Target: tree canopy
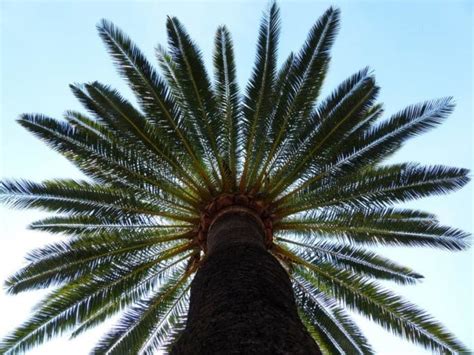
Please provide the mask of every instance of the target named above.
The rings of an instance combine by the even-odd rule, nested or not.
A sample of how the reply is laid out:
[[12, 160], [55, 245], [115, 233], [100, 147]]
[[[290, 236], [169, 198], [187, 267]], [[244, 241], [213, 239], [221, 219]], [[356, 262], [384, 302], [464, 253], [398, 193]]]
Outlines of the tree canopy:
[[280, 67], [276, 64], [280, 22], [278, 5], [271, 3], [259, 27], [255, 64], [245, 91], [238, 89], [232, 37], [224, 25], [216, 31], [212, 78], [207, 72], [202, 55], [180, 21], [172, 16], [167, 19], [168, 47], [157, 46], [158, 72], [122, 30], [104, 19], [97, 28], [117, 68], [136, 96], [138, 108], [108, 85], [97, 82], [71, 85], [71, 90], [88, 112], [67, 111], [62, 120], [39, 114], [23, 114], [17, 122], [76, 165], [89, 180], [51, 180], [38, 183], [26, 180], [2, 181], [0, 189], [0, 201], [16, 208], [40, 208], [54, 215], [31, 224], [30, 228], [69, 236], [66, 240], [35, 249], [27, 257], [29, 264], [5, 281], [9, 293], [53, 287], [29, 319], [5, 338], [0, 346], [1, 353], [19, 353], [67, 331], [74, 337], [120, 312], [121, 318], [99, 342], [93, 353], [149, 353], [172, 344], [185, 324], [191, 279], [206, 256], [206, 235], [215, 212], [229, 205], [245, 206], [256, 212], [264, 225], [268, 250], [284, 265], [292, 281], [301, 319], [324, 353], [373, 353], [365, 336], [346, 310], [356, 311], [396, 335], [433, 351], [455, 353], [467, 350], [448, 330], [422, 309], [383, 287], [377, 280], [387, 280], [402, 284], [416, 284], [423, 276], [367, 248], [374, 246], [430, 247], [456, 251], [468, 248], [468, 233], [440, 224], [434, 214], [400, 207], [400, 203], [457, 190], [469, 182], [468, 169], [411, 163], [387, 164], [385, 159], [400, 149], [407, 140], [439, 125], [454, 109], [453, 99], [445, 98], [415, 104], [385, 118], [382, 104], [376, 101], [379, 90], [372, 73], [367, 67], [353, 74], [324, 99], [319, 96], [329, 65], [331, 48], [339, 27], [339, 10], [331, 7], [316, 21], [299, 53], [290, 54]]

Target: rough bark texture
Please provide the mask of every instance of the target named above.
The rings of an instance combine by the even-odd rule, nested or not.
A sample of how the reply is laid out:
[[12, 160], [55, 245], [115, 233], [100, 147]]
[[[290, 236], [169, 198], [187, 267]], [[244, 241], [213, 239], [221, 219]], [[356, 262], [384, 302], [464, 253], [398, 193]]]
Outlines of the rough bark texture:
[[299, 319], [288, 274], [279, 263], [264, 247], [262, 228], [251, 216], [239, 214], [230, 214], [222, 217], [213, 225], [208, 237], [208, 258], [198, 271], [192, 284], [187, 326], [172, 350], [171, 354], [321, 354], [319, 349]]

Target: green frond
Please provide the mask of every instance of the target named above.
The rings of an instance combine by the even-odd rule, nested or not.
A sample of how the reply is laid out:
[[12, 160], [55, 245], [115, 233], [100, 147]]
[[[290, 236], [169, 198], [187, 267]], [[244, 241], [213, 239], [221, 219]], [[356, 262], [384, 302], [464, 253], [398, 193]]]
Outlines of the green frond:
[[173, 232], [182, 232], [189, 231], [190, 227], [189, 224], [175, 223], [161, 223], [142, 216], [135, 216], [131, 218], [121, 218], [115, 219], [110, 217], [104, 218], [99, 218], [95, 216], [70, 216], [64, 217], [50, 217], [32, 223], [29, 227], [34, 230], [40, 230], [49, 232], [75, 236], [80, 235], [95, 235], [106, 232], [110, 232], [115, 233], [123, 230], [125, 235], [131, 232], [140, 233], [144, 231], [158, 232], [162, 231]]
[[[103, 306], [112, 302], [121, 309], [132, 302], [137, 302], [158, 286], [162, 272], [167, 270], [170, 265], [175, 267], [176, 263], [167, 264], [159, 263], [167, 259], [158, 257], [153, 260], [131, 266], [130, 264], [117, 262], [112, 270], [108, 272], [98, 270], [62, 287], [51, 294], [36, 307], [36, 311], [30, 319], [7, 337], [0, 348], [3, 352], [16, 353], [25, 351], [39, 344], [55, 335], [59, 335], [79, 325]], [[126, 298], [125, 302], [118, 302], [118, 296]], [[176, 272], [182, 272], [180, 267]]]
[[254, 154], [265, 139], [265, 133], [269, 124], [268, 119], [271, 109], [271, 99], [273, 95], [273, 89], [276, 72], [277, 50], [280, 24], [279, 9], [274, 2], [263, 18], [259, 30], [259, 35], [257, 45], [256, 61], [249, 81], [243, 101], [242, 117], [243, 157], [243, 168], [240, 183], [240, 190], [245, 191], [250, 187], [248, 179], [252, 172], [250, 170], [258, 160]]
[[361, 122], [374, 103], [379, 90], [375, 83], [375, 79], [369, 74], [368, 69], [364, 69], [349, 78], [328, 98], [317, 106], [310, 119], [306, 123], [302, 122], [298, 140], [299, 144], [295, 145], [294, 150], [289, 151], [286, 163], [276, 171], [271, 179], [270, 196], [276, 197], [295, 181], [305, 170], [313, 157], [322, 154], [351, 131], [357, 124]]
[[333, 44], [339, 28], [340, 11], [330, 6], [312, 27], [310, 31], [303, 47], [295, 59], [295, 68], [294, 73], [299, 83], [297, 92], [295, 96], [293, 113], [303, 120], [307, 119], [318, 96], [326, 74], [329, 62], [330, 56], [329, 52]]
[[91, 272], [108, 270], [114, 267], [114, 262], [128, 262], [132, 265], [138, 261], [153, 259], [157, 256], [172, 255], [193, 248], [192, 242], [183, 242], [183, 235], [178, 235], [151, 237], [140, 239], [123, 240], [119, 238], [114, 238], [113, 242], [109, 241], [104, 243], [100, 243], [100, 238], [96, 235], [97, 242], [86, 244], [81, 239], [68, 242], [60, 242], [48, 245], [30, 252], [27, 257], [29, 264], [7, 279], [5, 284], [9, 293], [17, 294], [26, 290], [44, 288], [72, 281]]
[[453, 335], [443, 328], [441, 324], [436, 321], [424, 311], [375, 283], [366, 280], [362, 277], [349, 272], [340, 270], [327, 263], [319, 263], [306, 255], [302, 258], [298, 258], [298, 262], [306, 268], [295, 267], [295, 271], [298, 275], [329, 296], [337, 300], [347, 307], [361, 314], [380, 325], [385, 329], [409, 341], [419, 345], [429, 350], [450, 353], [468, 352], [467, 350]]
[[350, 149], [345, 149], [338, 158], [337, 167], [342, 167], [346, 165], [359, 166], [380, 161], [388, 157], [400, 149], [407, 140], [420, 134], [432, 129], [444, 121], [449, 114], [454, 110], [454, 104], [451, 97], [428, 101], [410, 106], [392, 116], [388, 119], [376, 124], [372, 124], [365, 129], [361, 130], [359, 134], [353, 139], [348, 141]]
[[104, 125], [80, 112], [72, 110], [67, 110], [64, 115], [64, 119], [76, 130], [93, 134], [102, 138], [105, 140], [114, 140], [115, 135], [109, 128]]
[[174, 134], [170, 134], [169, 139], [174, 138], [175, 144], [170, 149], [187, 152], [193, 162], [193, 166], [197, 173], [207, 182], [209, 178], [205, 173], [201, 166], [202, 159], [196, 155], [197, 150], [192, 146], [187, 136], [183, 122], [183, 116], [170, 93], [169, 89], [134, 43], [120, 30], [115, 25], [103, 19], [98, 28], [99, 34], [103, 40], [116, 63], [119, 71], [129, 83], [147, 117], [165, 132], [174, 132]]
[[189, 287], [189, 273], [183, 269], [178, 271], [153, 295], [136, 303], [131, 309], [127, 311], [111, 331], [102, 338], [92, 352], [96, 354], [100, 353], [121, 354], [129, 352], [136, 353], [142, 351], [147, 354], [151, 354], [155, 349], [161, 345], [167, 333], [173, 326], [173, 320], [178, 310], [184, 306], [185, 296]]
[[230, 33], [225, 26], [218, 28], [215, 38], [214, 63], [214, 90], [219, 113], [218, 118], [223, 130], [221, 135], [217, 137], [219, 145], [225, 159], [225, 163], [229, 170], [228, 176], [231, 186], [231, 190], [235, 190], [237, 184], [238, 164], [241, 138], [239, 134], [239, 123], [241, 111], [240, 105], [239, 90], [237, 82], [233, 45]]
[[170, 348], [179, 337], [180, 333], [184, 328], [183, 318], [184, 320], [187, 314], [189, 302], [190, 285], [181, 292], [181, 293], [171, 306], [168, 311], [160, 316], [161, 318], [156, 326], [154, 327], [153, 332], [142, 347], [140, 351], [146, 354], [152, 355], [158, 350], [165, 350]]
[[279, 209], [285, 217], [302, 211], [331, 206], [338, 207], [351, 207], [356, 208], [373, 206], [374, 207], [383, 207], [398, 203], [435, 195], [439, 195], [460, 189], [469, 182], [468, 169], [456, 168], [439, 165], [426, 166], [410, 163], [368, 168], [361, 172], [337, 179], [328, 178], [323, 179], [313, 186], [290, 199], [286, 204], [281, 201]]
[[[74, 330], [71, 334], [71, 338], [74, 338], [86, 331], [96, 326], [117, 313], [126, 308], [142, 297], [142, 295], [149, 292], [151, 284], [155, 287], [160, 283], [172, 276], [173, 271], [181, 265], [183, 261], [187, 260], [191, 254], [186, 254], [165, 264], [161, 263], [155, 265], [147, 270], [148, 264], [139, 265], [131, 271], [100, 286], [99, 291], [101, 292], [94, 291], [94, 293], [101, 302], [96, 303], [94, 308], [90, 307], [87, 315], [83, 317], [82, 322]], [[141, 277], [142, 274], [147, 277]]]
[[272, 102], [272, 110], [270, 116], [270, 122], [267, 133], [268, 137], [266, 141], [264, 149], [260, 149], [265, 155], [263, 162], [259, 164], [258, 168], [260, 171], [256, 181], [256, 187], [259, 188], [266, 182], [261, 180], [267, 179], [268, 171], [272, 170], [273, 164], [280, 151], [283, 150], [286, 142], [291, 139], [292, 133], [292, 125], [297, 122], [290, 113], [296, 92], [297, 84], [292, 82], [295, 76], [293, 73], [295, 64], [295, 56], [291, 53], [281, 67], [277, 75], [275, 85]]
[[185, 309], [180, 312], [174, 315], [174, 319], [173, 328], [169, 331], [167, 335], [167, 339], [160, 346], [164, 352], [168, 354], [172, 352], [173, 347], [179, 339], [186, 326], [187, 320], [187, 309]]
[[384, 209], [338, 209], [309, 212], [300, 218], [296, 217], [285, 219], [275, 225], [276, 235], [295, 235], [302, 243], [312, 243], [317, 238], [364, 246], [399, 246], [422, 247], [435, 247], [453, 251], [466, 249], [469, 245], [469, 234], [458, 229], [441, 225], [432, 215], [417, 211], [388, 208]]
[[181, 23], [175, 18], [169, 17], [167, 21], [168, 42], [170, 49], [170, 55], [175, 67], [175, 79], [179, 86], [181, 100], [178, 101], [181, 106], [181, 111], [186, 113], [191, 123], [192, 121], [206, 153], [206, 163], [212, 169], [217, 166], [221, 176], [215, 176], [218, 184], [223, 184], [222, 180], [224, 176], [223, 171], [222, 153], [218, 148], [218, 137], [222, 135], [222, 128], [219, 123], [217, 105], [212, 91], [212, 87], [205, 68], [200, 51], [191, 39]]
[[320, 337], [324, 344], [327, 348], [326, 353], [331, 354], [374, 354], [367, 340], [363, 335], [362, 332], [349, 316], [336, 303], [333, 299], [327, 297], [310, 283], [296, 274], [292, 278], [293, 285], [297, 302], [303, 316], [312, 328], [319, 330]]
[[143, 192], [139, 194], [133, 191], [108, 187], [83, 181], [65, 180], [56, 180], [46, 181], [40, 184], [28, 181], [1, 181], [0, 186], [0, 201], [16, 208], [38, 208], [58, 213], [66, 213], [72, 215], [81, 215], [85, 216], [94, 215], [98, 217], [131, 217], [135, 215], [163, 217], [171, 220], [191, 223], [198, 219], [198, 215], [181, 214], [168, 207], [155, 198]]
[[314, 241], [310, 243], [303, 243], [295, 240], [279, 237], [277, 240], [301, 249], [318, 259], [318, 262], [329, 263], [338, 268], [348, 270], [354, 273], [377, 279], [388, 280], [396, 282], [400, 284], [413, 284], [420, 280], [423, 276], [414, 272], [410, 268], [402, 266], [386, 258], [380, 256], [373, 252], [360, 248], [347, 245], [335, 244], [334, 242], [320, 241]]
[[323, 329], [316, 324], [311, 323], [311, 322], [301, 308], [302, 307], [298, 307], [298, 316], [308, 332], [314, 340], [318, 346], [320, 351], [323, 355], [327, 355], [338, 354], [340, 350], [336, 347], [335, 343], [336, 343], [329, 333], [325, 333]]

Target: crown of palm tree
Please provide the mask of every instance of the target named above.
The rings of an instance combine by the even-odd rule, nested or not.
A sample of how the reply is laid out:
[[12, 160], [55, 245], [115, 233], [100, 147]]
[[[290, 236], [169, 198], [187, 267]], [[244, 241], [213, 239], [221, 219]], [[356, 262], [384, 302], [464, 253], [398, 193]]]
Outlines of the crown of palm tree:
[[215, 39], [213, 82], [208, 76], [199, 50], [176, 18], [167, 18], [168, 49], [157, 47], [160, 76], [130, 39], [109, 21], [102, 21], [97, 28], [120, 72], [136, 95], [138, 109], [112, 88], [98, 82], [71, 86], [72, 91], [91, 115], [69, 110], [62, 121], [36, 114], [22, 114], [19, 123], [74, 163], [91, 180], [3, 181], [0, 192], [2, 201], [19, 208], [39, 208], [57, 215], [31, 224], [33, 229], [69, 235], [68, 239], [32, 251], [27, 258], [30, 263], [7, 280], [8, 291], [13, 294], [33, 289], [55, 287], [36, 308], [32, 317], [3, 340], [1, 352], [18, 353], [69, 330], [73, 338], [125, 309], [118, 323], [102, 338], [93, 351], [100, 353], [150, 352], [171, 345], [185, 323], [191, 278], [206, 257], [206, 232], [217, 216], [230, 209], [242, 209], [253, 215], [265, 229], [266, 248], [286, 266], [292, 281], [301, 318], [321, 349], [327, 353], [372, 353], [369, 343], [344, 308], [355, 311], [405, 339], [437, 352], [456, 352], [465, 350], [462, 344], [427, 313], [378, 284], [374, 279], [389, 280], [402, 284], [415, 284], [422, 276], [365, 248], [369, 246], [433, 247], [459, 251], [467, 247], [466, 233], [440, 224], [431, 213], [393, 207], [396, 203], [449, 192], [468, 183], [467, 169], [409, 163], [381, 165], [385, 158], [400, 149], [405, 141], [438, 125], [453, 109], [452, 99], [446, 98], [413, 105], [382, 121], [382, 106], [375, 101], [379, 90], [369, 69], [363, 69], [346, 80], [328, 98], [318, 98], [328, 67], [331, 47], [339, 25], [339, 11], [330, 7], [311, 29], [303, 48], [277, 68], [277, 47], [280, 24], [278, 7], [273, 3], [260, 24], [255, 65], [244, 95], [238, 89], [231, 36], [225, 27], [218, 28]]

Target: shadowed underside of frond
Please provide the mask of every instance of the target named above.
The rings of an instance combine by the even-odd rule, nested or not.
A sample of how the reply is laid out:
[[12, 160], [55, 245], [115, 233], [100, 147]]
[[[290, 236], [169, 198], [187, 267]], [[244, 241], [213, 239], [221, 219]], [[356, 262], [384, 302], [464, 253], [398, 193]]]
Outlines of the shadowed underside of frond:
[[373, 353], [370, 345], [344, 308], [360, 313], [400, 337], [434, 351], [456, 353], [467, 349], [427, 313], [377, 284], [376, 280], [388, 280], [403, 284], [415, 284], [423, 277], [414, 271], [364, 248], [371, 246], [432, 247], [454, 251], [468, 248], [467, 233], [441, 224], [431, 213], [391, 207], [398, 203], [457, 190], [469, 182], [468, 170], [437, 165], [427, 166], [411, 163], [381, 165], [384, 160], [402, 147], [405, 141], [440, 124], [454, 108], [450, 97], [413, 105], [382, 121], [383, 107], [377, 100], [378, 90], [373, 73], [364, 68], [350, 77], [325, 98], [318, 97], [331, 60], [329, 53], [339, 27], [339, 10], [330, 7], [313, 26], [301, 50], [291, 55], [277, 68], [277, 48], [280, 29], [279, 7], [272, 3], [259, 28], [255, 65], [244, 95], [239, 92], [232, 37], [224, 26], [217, 29], [213, 59], [214, 72], [213, 81], [207, 73], [201, 52], [176, 17], [167, 19], [168, 48], [156, 47], [161, 76], [128, 37], [112, 23], [103, 20], [97, 28], [119, 71], [137, 98], [137, 108], [111, 87], [97, 82], [71, 85], [71, 89], [88, 113], [66, 111], [63, 121], [36, 114], [23, 114], [19, 123], [69, 160], [88, 177], [87, 181], [51, 180], [40, 183], [22, 180], [0, 182], [0, 201], [16, 208], [37, 208], [55, 215], [31, 224], [30, 228], [68, 236], [66, 240], [34, 250], [27, 256], [28, 264], [6, 280], [7, 292], [14, 294], [28, 290], [56, 287], [35, 309], [33, 316], [4, 339], [0, 346], [2, 353], [19, 353], [67, 331], [74, 337], [121, 312], [121, 319], [100, 341], [92, 352], [119, 354], [127, 352], [151, 354], [157, 349], [170, 348], [185, 324], [191, 279], [207, 256], [206, 238], [214, 220], [227, 208], [246, 211], [258, 220], [266, 236], [266, 248], [289, 269], [300, 317], [324, 354]]

